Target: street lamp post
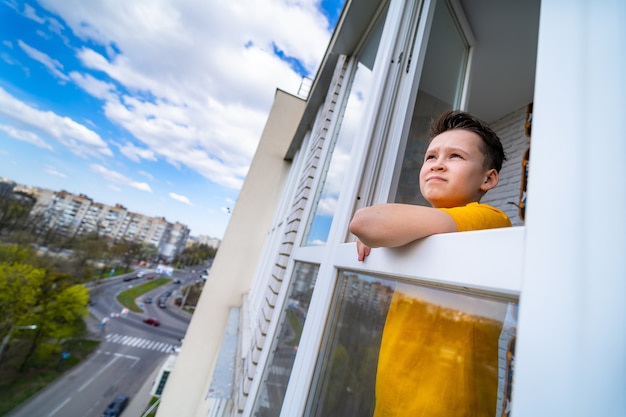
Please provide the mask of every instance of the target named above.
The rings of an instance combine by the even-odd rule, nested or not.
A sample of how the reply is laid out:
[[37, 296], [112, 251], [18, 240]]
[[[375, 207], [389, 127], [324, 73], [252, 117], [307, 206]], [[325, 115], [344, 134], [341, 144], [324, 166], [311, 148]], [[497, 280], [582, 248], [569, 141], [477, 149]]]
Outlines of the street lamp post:
[[11, 333], [15, 330], [33, 330], [37, 328], [37, 325], [32, 324], [34, 325], [20, 326], [12, 326], [8, 333], [3, 339], [2, 343], [0, 347], [0, 357], [1, 359], [5, 349], [5, 348], [8, 344], [10, 340]]

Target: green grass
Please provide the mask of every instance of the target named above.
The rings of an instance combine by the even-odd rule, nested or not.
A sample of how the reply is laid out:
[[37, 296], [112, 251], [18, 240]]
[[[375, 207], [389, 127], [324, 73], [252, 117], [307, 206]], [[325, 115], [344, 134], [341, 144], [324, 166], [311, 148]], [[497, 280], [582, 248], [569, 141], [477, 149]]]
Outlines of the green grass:
[[170, 278], [165, 277], [161, 277], [133, 287], [120, 293], [117, 298], [118, 302], [131, 311], [140, 313], [144, 311], [134, 302], [136, 298], [152, 290], [172, 281]]
[[0, 363], [0, 416], [6, 415], [10, 411], [39, 391], [80, 362], [99, 347], [100, 341], [80, 339], [66, 341], [61, 347], [61, 351], [70, 353], [70, 358], [61, 360], [59, 352], [46, 359], [38, 358], [36, 354], [26, 363], [23, 370], [19, 370], [29, 346], [29, 341], [13, 339], [8, 350]]
[[155, 416], [158, 409], [158, 404], [149, 414], [145, 415], [145, 412], [154, 404], [161, 399], [159, 397], [155, 397], [153, 396], [150, 401], [144, 412], [145, 417], [153, 417]]

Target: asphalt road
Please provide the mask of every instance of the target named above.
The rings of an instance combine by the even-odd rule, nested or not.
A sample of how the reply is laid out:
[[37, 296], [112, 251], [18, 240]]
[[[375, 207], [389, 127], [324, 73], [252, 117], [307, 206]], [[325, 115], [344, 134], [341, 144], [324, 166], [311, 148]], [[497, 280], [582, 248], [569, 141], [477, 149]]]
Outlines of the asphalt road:
[[[178, 273], [174, 272], [174, 278], [182, 279], [182, 284], [166, 284], [147, 294], [153, 297], [155, 303], [143, 305], [144, 313], [140, 314], [130, 312], [126, 315], [122, 314], [122, 306], [116, 302], [116, 295], [129, 287], [145, 282], [145, 278], [125, 282], [119, 277], [98, 286], [97, 290], [92, 291], [92, 300], [96, 302], [90, 309], [89, 328], [102, 341], [98, 350], [79, 365], [67, 373], [9, 414], [6, 417], [99, 417], [117, 394], [127, 394], [132, 399], [147, 379], [180, 342], [186, 331], [190, 318], [171, 303], [164, 309], [159, 308], [156, 303], [159, 296], [168, 289], [173, 292], [170, 301], [175, 297], [175, 293], [187, 283], [191, 283], [198, 278], [198, 274], [190, 270]], [[161, 324], [158, 328], [143, 322], [143, 317], [156, 317]], [[98, 328], [103, 319], [108, 319], [106, 325]]]

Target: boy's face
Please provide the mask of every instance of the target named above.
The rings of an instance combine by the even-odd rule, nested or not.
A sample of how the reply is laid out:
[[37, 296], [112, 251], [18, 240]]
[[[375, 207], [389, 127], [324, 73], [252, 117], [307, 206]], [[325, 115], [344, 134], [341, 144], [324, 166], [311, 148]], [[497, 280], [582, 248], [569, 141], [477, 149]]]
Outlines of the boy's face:
[[443, 208], [456, 207], [479, 201], [484, 193], [498, 184], [498, 172], [494, 169], [486, 169], [484, 165], [485, 157], [480, 148], [482, 139], [475, 133], [459, 129], [453, 129], [437, 135], [431, 142], [426, 152], [424, 162], [420, 172], [420, 189], [424, 197], [434, 208]]

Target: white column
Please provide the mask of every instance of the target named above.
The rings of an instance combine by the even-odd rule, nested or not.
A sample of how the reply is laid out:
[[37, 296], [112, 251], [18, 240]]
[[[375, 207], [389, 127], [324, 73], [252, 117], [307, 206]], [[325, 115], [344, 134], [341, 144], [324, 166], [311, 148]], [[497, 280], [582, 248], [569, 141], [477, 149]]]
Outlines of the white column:
[[541, 8], [532, 136], [524, 266], [513, 398], [513, 417], [566, 416], [626, 416], [626, 247], [626, 24], [626, 3], [622, 0], [576, 0], [570, 1], [542, 0]]

